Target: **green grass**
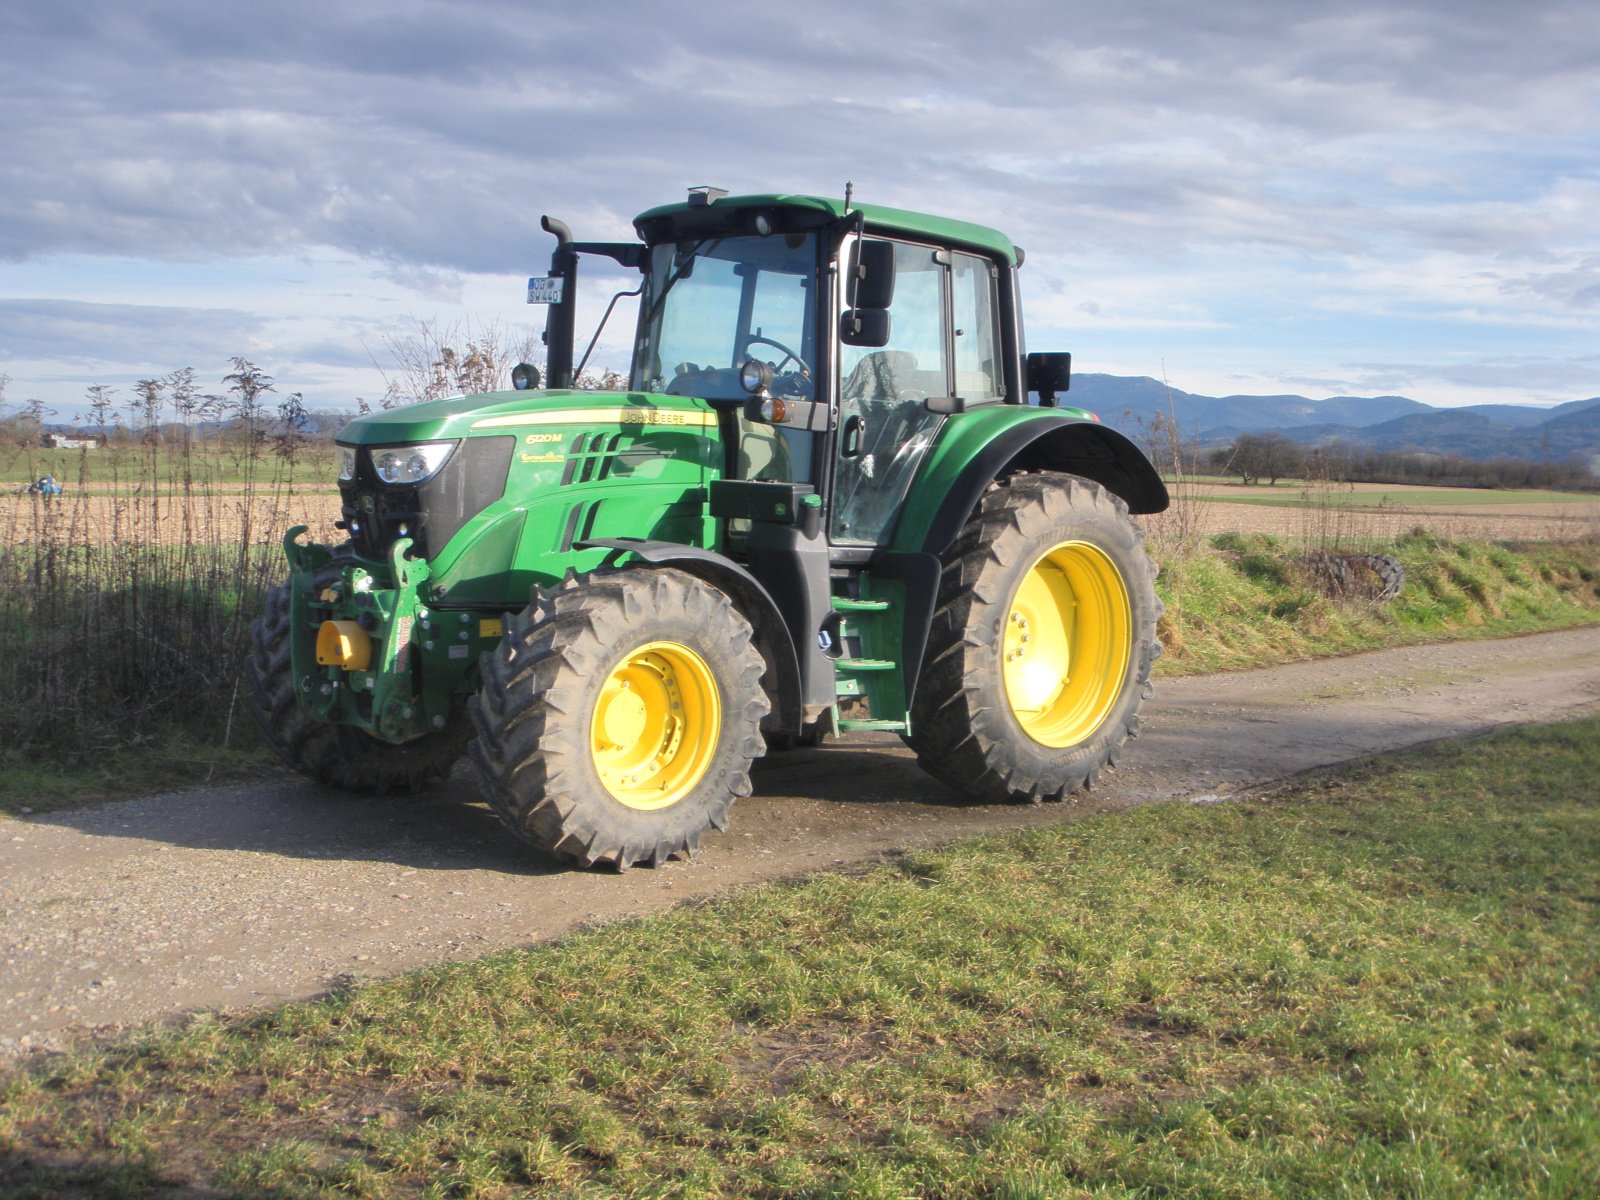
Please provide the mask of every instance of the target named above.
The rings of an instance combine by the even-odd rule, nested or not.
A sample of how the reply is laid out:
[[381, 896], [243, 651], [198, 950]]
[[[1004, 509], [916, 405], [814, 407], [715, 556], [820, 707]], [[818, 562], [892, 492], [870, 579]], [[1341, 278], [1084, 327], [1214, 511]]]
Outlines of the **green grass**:
[[200, 737], [180, 729], [167, 729], [139, 744], [116, 746], [114, 754], [64, 757], [36, 756], [4, 761], [5, 782], [0, 792], [0, 812], [19, 814], [46, 813], [120, 799], [260, 778], [277, 774], [276, 759], [272, 758], [249, 714], [239, 710], [225, 740], [221, 730], [206, 730]]
[[1472, 637], [1503, 636], [1589, 624], [1600, 620], [1600, 542], [1536, 542], [1510, 546], [1490, 542], [1444, 539], [1418, 529], [1385, 549], [1405, 566], [1406, 583], [1398, 599], [1382, 604], [1325, 595], [1297, 564], [1300, 551], [1287, 540], [1262, 534], [1221, 534], [1201, 542], [1191, 553], [1164, 562], [1156, 587], [1167, 609], [1159, 630], [1167, 654], [1156, 664], [1160, 674], [1187, 674], [1311, 658], [1389, 646]]
[[0, 1192], [17, 1197], [172, 1194], [310, 1196], [1112, 1196], [1593, 1197], [1600, 1179], [1600, 720], [1454, 743], [1316, 778], [1274, 795], [1223, 805], [1166, 804], [927, 852], [856, 877], [827, 876], [584, 933], [563, 943], [365, 986], [242, 1021], [197, 1017], [186, 1030], [51, 1064], [0, 1084]]
[[[260, 457], [253, 458], [233, 446], [219, 447], [209, 440], [197, 440], [189, 457], [165, 447], [152, 458], [146, 449], [136, 444], [70, 450], [6, 447], [0, 450], [0, 489], [12, 491], [50, 473], [70, 493], [85, 485], [98, 494], [112, 487], [123, 490], [135, 483], [157, 484], [162, 495], [180, 495], [185, 486], [240, 485], [258, 478], [266, 470]], [[311, 471], [331, 489], [334, 477], [333, 448], [328, 444], [313, 444], [304, 451]]]

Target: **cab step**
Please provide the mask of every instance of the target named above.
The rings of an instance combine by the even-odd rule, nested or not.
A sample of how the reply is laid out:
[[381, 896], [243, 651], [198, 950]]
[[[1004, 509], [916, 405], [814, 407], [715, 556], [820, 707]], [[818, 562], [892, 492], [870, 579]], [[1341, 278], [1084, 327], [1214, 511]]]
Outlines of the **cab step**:
[[842, 731], [883, 731], [910, 734], [910, 719], [900, 720], [856, 719], [842, 718], [837, 721], [837, 728]]
[[896, 669], [898, 664], [891, 660], [863, 658], [839, 658], [834, 664], [837, 671], [849, 673], [888, 671]]
[[833, 596], [832, 601], [832, 607], [838, 612], [881, 612], [888, 611], [890, 607], [889, 601], [878, 599], [858, 599], [840, 596]]

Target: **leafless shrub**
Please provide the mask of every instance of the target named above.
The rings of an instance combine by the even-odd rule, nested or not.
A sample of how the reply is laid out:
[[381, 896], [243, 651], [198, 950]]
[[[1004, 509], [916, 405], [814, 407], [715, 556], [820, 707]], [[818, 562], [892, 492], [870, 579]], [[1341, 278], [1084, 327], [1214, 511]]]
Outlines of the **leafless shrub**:
[[1167, 387], [1167, 412], [1158, 412], [1150, 421], [1135, 417], [1147, 456], [1166, 480], [1170, 502], [1168, 510], [1149, 522], [1149, 533], [1152, 549], [1158, 559], [1191, 553], [1204, 533], [1204, 509], [1214, 491], [1214, 485], [1201, 475], [1202, 453], [1193, 439], [1184, 435], [1176, 414], [1175, 403]]
[[519, 362], [534, 361], [539, 342], [533, 333], [517, 335], [493, 321], [482, 325], [469, 321], [446, 325], [431, 320], [413, 319], [408, 329], [383, 337], [383, 349], [389, 361], [387, 365], [374, 355], [372, 359], [385, 380], [385, 393], [379, 403], [386, 409], [450, 396], [495, 391], [509, 386], [510, 372]]

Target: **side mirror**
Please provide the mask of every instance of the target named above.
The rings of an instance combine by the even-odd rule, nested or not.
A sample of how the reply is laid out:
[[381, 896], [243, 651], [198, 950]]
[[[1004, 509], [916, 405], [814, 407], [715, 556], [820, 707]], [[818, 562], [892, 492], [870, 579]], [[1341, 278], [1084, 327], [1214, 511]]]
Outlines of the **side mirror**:
[[847, 280], [846, 301], [851, 307], [863, 309], [888, 309], [892, 303], [895, 281], [895, 248], [891, 242], [861, 239], [856, 244], [852, 269]]
[[1071, 354], [1066, 352], [1028, 353], [1026, 360], [1026, 378], [1027, 390], [1038, 393], [1040, 406], [1055, 407], [1057, 393], [1067, 391], [1070, 385], [1071, 363]]
[[872, 308], [856, 308], [841, 314], [839, 336], [841, 342], [847, 345], [874, 348], [880, 348], [887, 345], [890, 339], [890, 314], [886, 307]]

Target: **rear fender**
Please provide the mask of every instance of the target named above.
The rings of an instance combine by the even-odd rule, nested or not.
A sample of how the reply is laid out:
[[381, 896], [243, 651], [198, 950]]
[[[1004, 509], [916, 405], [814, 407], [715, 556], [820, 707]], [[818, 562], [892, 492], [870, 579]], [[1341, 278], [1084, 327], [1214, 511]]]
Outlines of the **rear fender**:
[[1125, 501], [1131, 513], [1148, 514], [1164, 511], [1170, 504], [1166, 486], [1146, 456], [1125, 436], [1097, 422], [1082, 420], [1049, 410], [998, 406], [963, 416], [949, 428], [957, 436], [941, 455], [939, 446], [908, 494], [890, 551], [879, 554], [874, 563], [906, 581], [901, 661], [906, 665], [909, 695], [913, 695], [936, 605], [941, 560], [975, 510], [980, 498], [995, 480], [1023, 472], [1045, 470], [1069, 473], [1098, 482]]
[[920, 479], [908, 499], [907, 512], [932, 510], [932, 517], [918, 527], [898, 529], [895, 549], [943, 555], [968, 520], [984, 492], [994, 480], [1030, 470], [1060, 471], [1093, 480], [1124, 500], [1132, 514], [1162, 513], [1170, 503], [1166, 486], [1149, 460], [1130, 439], [1100, 423], [1067, 418], [1060, 420], [1027, 420], [1002, 429], [962, 463], [952, 479], [948, 470], [936, 473], [942, 478]]

